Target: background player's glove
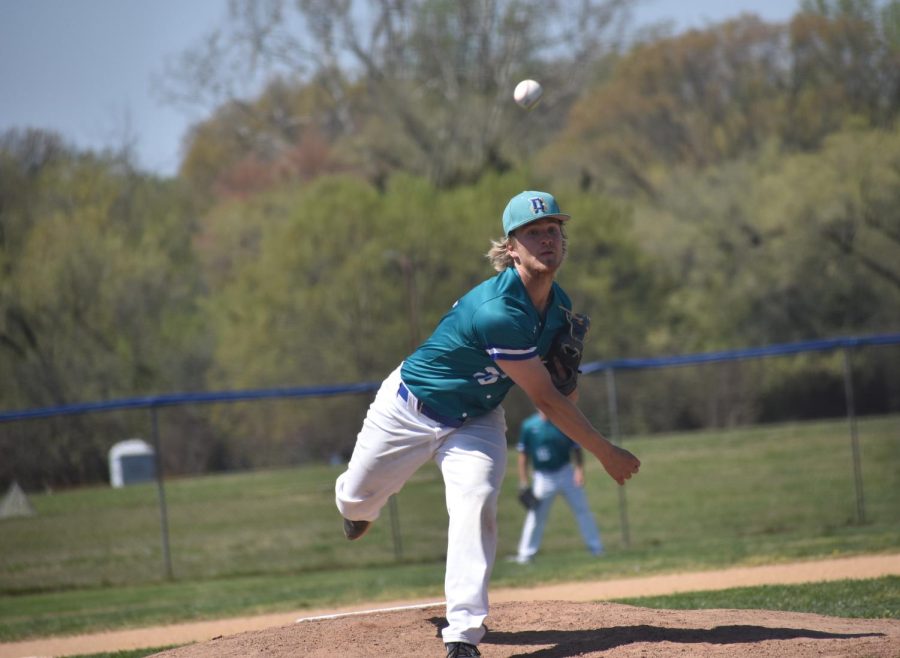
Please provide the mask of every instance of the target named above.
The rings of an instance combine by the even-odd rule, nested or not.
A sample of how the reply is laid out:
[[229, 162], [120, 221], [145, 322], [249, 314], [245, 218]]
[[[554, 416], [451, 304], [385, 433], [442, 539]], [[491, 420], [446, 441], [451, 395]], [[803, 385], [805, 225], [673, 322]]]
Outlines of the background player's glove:
[[520, 487], [518, 497], [519, 502], [528, 510], [533, 510], [538, 506], [539, 502], [532, 489], [529, 485], [528, 486]]
[[544, 363], [548, 370], [554, 385], [563, 395], [570, 395], [576, 388], [580, 364], [583, 352], [583, 342], [590, 325], [590, 320], [588, 316], [579, 314], [567, 313], [568, 325], [562, 328], [553, 341], [544, 359]]

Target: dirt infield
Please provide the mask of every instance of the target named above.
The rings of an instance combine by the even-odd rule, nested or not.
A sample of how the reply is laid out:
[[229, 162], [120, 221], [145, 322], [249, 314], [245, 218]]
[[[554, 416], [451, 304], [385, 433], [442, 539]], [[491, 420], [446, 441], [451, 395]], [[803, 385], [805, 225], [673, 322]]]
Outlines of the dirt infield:
[[[768, 584], [783, 584], [900, 575], [900, 554], [876, 555], [734, 569], [491, 591], [492, 607], [487, 623], [490, 629], [481, 648], [486, 658], [517, 656], [552, 657], [575, 656], [636, 657], [679, 656], [855, 656], [900, 658], [900, 621], [839, 619], [817, 615], [745, 610], [663, 611], [599, 602], [617, 598]], [[317, 611], [304, 611], [57, 638], [0, 644], [0, 658], [61, 656], [188, 643], [197, 643], [156, 655], [167, 658], [206, 658], [260, 656], [275, 658], [294, 656], [442, 656], [442, 646], [437, 632], [443, 622], [443, 605], [433, 601], [397, 601]]]
[[[485, 658], [507, 658], [515, 656], [550, 658], [585, 656], [612, 658], [669, 658], [673, 656], [712, 657], [847, 657], [896, 658], [900, 653], [900, 620], [851, 620], [814, 615], [750, 610], [660, 611], [609, 603], [576, 603], [561, 601], [546, 601], [538, 603], [501, 603], [492, 608], [488, 633], [480, 648]], [[250, 632], [157, 654], [161, 658], [244, 658], [248, 656], [346, 658], [444, 656], [438, 633], [444, 622], [440, 606], [308, 621], [274, 629]]]

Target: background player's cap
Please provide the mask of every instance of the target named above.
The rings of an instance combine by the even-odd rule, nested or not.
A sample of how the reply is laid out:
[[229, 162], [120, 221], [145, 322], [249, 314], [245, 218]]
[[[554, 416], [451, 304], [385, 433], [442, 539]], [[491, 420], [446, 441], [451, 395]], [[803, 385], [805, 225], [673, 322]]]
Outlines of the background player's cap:
[[537, 220], [549, 217], [565, 221], [569, 219], [570, 215], [561, 213], [557, 202], [551, 194], [539, 191], [523, 191], [511, 199], [504, 210], [502, 221], [505, 235], [508, 236], [519, 227]]

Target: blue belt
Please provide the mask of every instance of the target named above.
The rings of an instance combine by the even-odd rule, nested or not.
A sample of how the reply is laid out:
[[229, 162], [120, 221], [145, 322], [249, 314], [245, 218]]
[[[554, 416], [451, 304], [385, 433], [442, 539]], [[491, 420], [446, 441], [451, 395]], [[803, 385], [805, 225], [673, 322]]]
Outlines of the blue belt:
[[[443, 425], [455, 428], [461, 427], [465, 420], [444, 416], [432, 410], [421, 402], [417, 400], [416, 408], [419, 413]], [[404, 401], [408, 401], [410, 392], [403, 382], [401, 382], [398, 390], [398, 394]]]

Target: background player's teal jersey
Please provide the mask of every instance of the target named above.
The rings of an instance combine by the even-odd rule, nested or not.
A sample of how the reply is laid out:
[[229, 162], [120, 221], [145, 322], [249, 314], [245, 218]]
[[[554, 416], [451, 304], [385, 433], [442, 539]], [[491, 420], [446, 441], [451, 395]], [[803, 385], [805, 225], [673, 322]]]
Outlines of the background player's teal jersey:
[[549, 421], [537, 414], [533, 414], [523, 421], [517, 446], [518, 451], [526, 454], [531, 460], [535, 470], [547, 473], [556, 471], [570, 462], [572, 450], [578, 448], [577, 444], [558, 429]]
[[514, 384], [502, 371], [503, 360], [523, 360], [546, 354], [556, 333], [567, 324], [567, 313], [571, 311], [571, 302], [565, 292], [554, 282], [546, 315], [543, 319], [532, 303], [516, 269], [511, 267], [478, 285], [461, 298], [443, 318], [433, 333], [402, 365], [401, 380], [423, 404], [444, 416], [460, 419], [481, 415], [497, 407]]

